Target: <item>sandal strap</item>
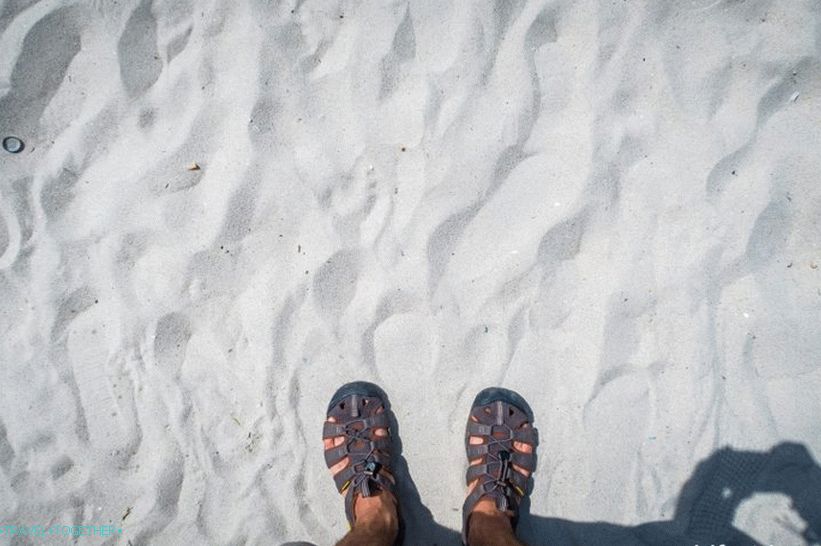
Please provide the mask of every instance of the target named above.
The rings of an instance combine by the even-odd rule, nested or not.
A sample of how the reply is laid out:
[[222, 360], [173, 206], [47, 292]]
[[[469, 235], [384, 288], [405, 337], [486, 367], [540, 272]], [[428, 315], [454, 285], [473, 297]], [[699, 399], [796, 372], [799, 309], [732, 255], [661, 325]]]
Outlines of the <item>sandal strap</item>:
[[[358, 486], [361, 492], [362, 485], [366, 485], [369, 489], [372, 484], [364, 484], [358, 483], [354, 485], [355, 478], [364, 472], [356, 469], [356, 465], [349, 465], [334, 476], [334, 480], [340, 493], [349, 489], [357, 489]], [[378, 473], [370, 478], [370, 481], [393, 492], [394, 486], [393, 482], [385, 477], [382, 473]]]
[[493, 426], [470, 420], [466, 428], [466, 437], [475, 436], [488, 436], [492, 435], [493, 430]]
[[[495, 480], [502, 466], [502, 462], [490, 462], [488, 463], [469, 466], [466, 473], [465, 482], [467, 486], [474, 481], [483, 477], [489, 478], [487, 481]], [[510, 482], [524, 494], [529, 493], [529, 477], [514, 469], [508, 476]]]
[[533, 427], [526, 428], [513, 430], [513, 440], [515, 441], [529, 444], [535, 447], [539, 444], [538, 430]]
[[[538, 444], [538, 429], [532, 427], [514, 429], [508, 434], [513, 441], [525, 443], [535, 446]], [[477, 436], [481, 437], [486, 436], [493, 436], [494, 430], [494, 425], [490, 425], [470, 420], [466, 428], [466, 438], [473, 436]]]
[[488, 454], [488, 444], [479, 444], [477, 445], [468, 445], [466, 450], [468, 458], [472, 460]]
[[[330, 468], [346, 457], [350, 457], [353, 462], [367, 459], [371, 454], [375, 457], [380, 457], [389, 461], [389, 456], [386, 452], [391, 448], [391, 440], [387, 437], [378, 437], [376, 439], [364, 442], [365, 446], [361, 449], [351, 448], [352, 441], [324, 450], [326, 465]], [[383, 461], [379, 460], [380, 464]], [[381, 454], [379, 450], [383, 451]]]
[[[352, 526], [355, 518], [354, 509], [355, 495], [368, 497], [381, 490], [395, 493], [395, 483], [385, 474], [390, 468], [392, 441], [390, 437], [390, 421], [385, 402], [381, 396], [368, 395], [360, 393], [351, 393], [340, 397], [334, 396], [328, 410], [327, 416], [336, 418], [335, 422], [325, 422], [323, 426], [323, 439], [344, 438], [342, 443], [325, 450], [324, 455], [326, 465], [330, 468], [348, 457], [349, 463], [332, 477], [339, 492], [344, 494], [345, 511], [349, 522]], [[375, 429], [387, 429], [387, 436], [376, 436]], [[355, 384], [345, 385], [341, 390]]]
[[349, 522], [352, 526], [355, 521], [354, 504], [354, 497], [357, 493], [364, 497], [371, 497], [374, 491], [385, 490], [395, 495], [395, 486], [391, 480], [387, 478], [381, 473], [377, 473], [372, 476], [359, 475], [363, 478], [357, 483], [351, 483], [345, 492], [345, 506], [346, 516]]
[[476, 504], [483, 498], [493, 498], [499, 511], [507, 512], [509, 511], [513, 513], [511, 524], [515, 530], [518, 520], [519, 498], [514, 496], [508, 497], [499, 489], [489, 489], [486, 484], [478, 484], [474, 490], [467, 497], [463, 505], [463, 515], [462, 538], [463, 544], [467, 545], [467, 534], [469, 518]]
[[346, 444], [342, 444], [332, 448], [325, 449], [324, 456], [326, 464], [329, 468], [333, 466], [346, 457], [348, 453]]
[[[463, 507], [463, 521], [462, 540], [466, 545], [469, 518], [476, 504], [483, 498], [493, 498], [498, 510], [512, 513], [512, 523], [515, 529], [518, 518], [519, 506], [524, 496], [528, 495], [531, 478], [536, 466], [535, 452], [539, 442], [537, 429], [532, 426], [532, 412], [512, 403], [517, 399], [527, 407], [526, 403], [517, 395], [508, 391], [509, 399], [500, 398], [488, 403], [474, 406], [471, 410], [465, 433], [465, 449], [469, 461], [480, 460], [477, 464], [468, 466], [465, 477], [466, 484], [477, 483], [465, 500]], [[520, 452], [514, 448], [514, 442], [526, 443], [534, 448], [532, 453]], [[480, 437], [484, 441], [480, 444], [470, 444], [470, 437]]]
[[347, 430], [346, 426], [343, 424], [335, 423], [326, 421], [323, 426], [323, 439], [331, 439], [345, 434]]
[[389, 420], [385, 412], [365, 418], [352, 420], [345, 423], [330, 422], [326, 421], [323, 426], [323, 439], [329, 439], [345, 435], [352, 430], [351, 425], [356, 424], [361, 424], [361, 428], [358, 432], [361, 434], [371, 429], [384, 428], [389, 428]]
[[373, 462], [377, 463], [383, 467], [390, 467], [390, 455], [376, 451], [375, 451], [365, 459], [360, 460], [358, 464], [363, 466], [363, 469], [368, 463]]
[[350, 480], [356, 475], [356, 471], [352, 465], [349, 465], [343, 469], [333, 476], [334, 481], [339, 492], [342, 493], [349, 484]]
[[510, 455], [512, 463], [527, 470], [531, 472], [535, 470], [536, 462], [536, 456], [532, 453], [526, 453], [514, 451]]
[[495, 500], [497, 509], [501, 511], [512, 511], [515, 513], [518, 509], [520, 497], [514, 495], [510, 496], [506, 495], [504, 491], [494, 486], [493, 482], [487, 482], [476, 485], [476, 487], [466, 499], [463, 508], [463, 513], [469, 515], [478, 501], [484, 498], [491, 498]]

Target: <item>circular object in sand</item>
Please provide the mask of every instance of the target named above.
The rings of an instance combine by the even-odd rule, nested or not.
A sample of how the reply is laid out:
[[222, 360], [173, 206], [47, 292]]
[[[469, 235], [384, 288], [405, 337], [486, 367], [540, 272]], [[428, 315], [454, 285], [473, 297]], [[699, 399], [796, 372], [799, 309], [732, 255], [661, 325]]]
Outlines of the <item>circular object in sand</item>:
[[6, 136], [2, 141], [3, 149], [10, 153], [16, 154], [22, 151], [25, 146], [22, 140], [16, 137], [12, 136]]

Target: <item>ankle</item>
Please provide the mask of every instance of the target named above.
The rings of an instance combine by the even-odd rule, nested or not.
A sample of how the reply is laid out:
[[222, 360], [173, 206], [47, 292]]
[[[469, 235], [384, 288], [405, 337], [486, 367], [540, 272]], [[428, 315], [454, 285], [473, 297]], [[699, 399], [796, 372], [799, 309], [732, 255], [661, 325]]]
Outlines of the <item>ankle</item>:
[[510, 519], [510, 515], [508, 513], [501, 511], [497, 508], [495, 499], [486, 497], [480, 499], [475, 505], [471, 513], [474, 514], [482, 514], [486, 516], [508, 520]]
[[482, 499], [476, 504], [469, 517], [467, 534], [468, 544], [478, 544], [482, 543], [482, 537], [501, 536], [512, 535], [513, 529], [510, 514], [497, 509], [494, 499]]
[[481, 512], [473, 511], [470, 516], [468, 532], [474, 529], [512, 529], [511, 517], [507, 513], [496, 510], [495, 512]]
[[396, 502], [391, 494], [385, 491], [382, 491], [370, 497], [357, 497], [354, 508], [355, 516], [355, 527], [360, 527], [381, 531], [395, 533], [398, 531], [398, 515]]

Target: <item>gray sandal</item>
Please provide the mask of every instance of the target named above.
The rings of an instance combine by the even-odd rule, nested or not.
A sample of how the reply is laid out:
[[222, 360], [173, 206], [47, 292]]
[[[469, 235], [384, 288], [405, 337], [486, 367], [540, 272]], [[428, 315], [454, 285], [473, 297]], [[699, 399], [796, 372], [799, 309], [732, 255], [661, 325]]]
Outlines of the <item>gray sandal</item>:
[[[468, 461], [481, 459], [481, 463], [468, 467], [466, 474], [466, 485], [478, 479], [477, 485], [466, 499], [463, 506], [463, 518], [462, 541], [467, 544], [468, 525], [471, 512], [481, 498], [494, 498], [498, 510], [513, 513], [512, 523], [515, 529], [518, 519], [518, 510], [522, 499], [530, 493], [533, 473], [536, 467], [536, 450], [538, 443], [538, 431], [532, 424], [534, 419], [532, 410], [524, 399], [514, 391], [501, 388], [487, 388], [480, 392], [474, 400], [470, 413], [476, 420], [468, 419], [465, 436], [465, 444]], [[514, 441], [530, 444], [533, 448], [533, 453], [522, 453], [513, 448]], [[480, 437], [484, 440], [482, 444], [471, 445], [468, 439], [472, 436]], [[529, 478], [515, 468], [513, 464], [530, 472]], [[525, 423], [531, 426], [524, 428]]]
[[[346, 441], [338, 446], [325, 450], [325, 461], [329, 468], [348, 456], [351, 463], [333, 477], [340, 494], [345, 492], [345, 504], [346, 514], [349, 524], [353, 526], [355, 518], [353, 508], [355, 495], [359, 494], [364, 497], [368, 497], [380, 490], [388, 491], [396, 497], [394, 482], [384, 473], [383, 469], [390, 471], [391, 441], [390, 435], [389, 412], [386, 395], [379, 387], [371, 383], [358, 381], [344, 385], [336, 391], [328, 407], [327, 416], [334, 417], [335, 422], [325, 422], [323, 429], [323, 438], [329, 440], [343, 435]], [[376, 436], [375, 431], [379, 428], [385, 428], [388, 432], [387, 436]], [[385, 409], [379, 414], [381, 408]]]

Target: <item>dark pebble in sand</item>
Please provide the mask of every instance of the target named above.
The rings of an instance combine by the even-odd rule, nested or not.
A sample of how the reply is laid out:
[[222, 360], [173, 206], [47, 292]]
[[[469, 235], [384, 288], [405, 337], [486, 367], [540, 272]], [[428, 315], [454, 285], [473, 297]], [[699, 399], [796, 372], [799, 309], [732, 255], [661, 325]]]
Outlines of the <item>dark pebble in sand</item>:
[[12, 136], [8, 136], [3, 139], [2, 144], [3, 147], [7, 152], [16, 154], [22, 151], [25, 146], [22, 140], [16, 137]]

